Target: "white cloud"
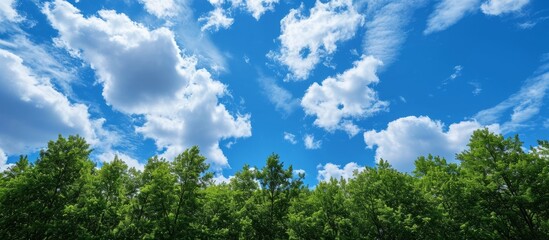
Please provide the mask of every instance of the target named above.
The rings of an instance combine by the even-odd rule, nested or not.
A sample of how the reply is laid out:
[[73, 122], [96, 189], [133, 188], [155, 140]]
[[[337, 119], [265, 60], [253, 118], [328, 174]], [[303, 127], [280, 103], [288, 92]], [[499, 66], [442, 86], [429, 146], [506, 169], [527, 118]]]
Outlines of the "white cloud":
[[144, 3], [145, 10], [151, 14], [154, 15], [159, 18], [173, 17], [177, 15], [179, 12], [179, 5], [173, 0], [139, 0], [143, 5]]
[[73, 134], [78, 134], [84, 137], [92, 144], [97, 144], [99, 137], [96, 130], [102, 126], [102, 119], [96, 120], [90, 120], [87, 106], [69, 101], [66, 96], [56, 90], [51, 83], [49, 78], [40, 77], [26, 66], [20, 57], [8, 51], [0, 49], [0, 95], [0, 113], [0, 148], [5, 154], [10, 155], [20, 154], [34, 151], [43, 146], [50, 140], [56, 139], [58, 134], [68, 135]]
[[[252, 15], [256, 20], [259, 20], [262, 15], [267, 11], [271, 11], [274, 9], [274, 5], [278, 3], [280, 1], [278, 0], [246, 0], [245, 3], [245, 7]], [[233, 4], [239, 2], [241, 2], [241, 0], [232, 0]]]
[[499, 15], [503, 14], [517, 11], [521, 10], [524, 6], [528, 4], [530, 0], [488, 0], [481, 5], [481, 9], [484, 14], [491, 15]]
[[316, 118], [314, 122], [315, 125], [329, 131], [340, 130], [344, 130], [351, 136], [357, 135], [359, 128], [348, 119], [361, 119], [372, 115], [377, 112], [387, 110], [388, 102], [378, 100], [377, 93], [368, 85], [376, 84], [379, 80], [376, 74], [377, 68], [383, 63], [373, 57], [369, 56], [363, 56], [360, 60], [355, 62], [353, 67], [334, 77], [330, 77], [324, 80], [321, 84], [313, 83], [307, 90], [301, 102], [302, 105], [307, 115], [314, 115]]
[[217, 9], [222, 8], [226, 4], [230, 5], [224, 11], [233, 11], [237, 9], [241, 9], [245, 10], [251, 14], [258, 21], [265, 12], [274, 10], [274, 6], [280, 1], [278, 0], [209, 0], [210, 4], [214, 6]]
[[275, 108], [285, 114], [286, 116], [292, 113], [299, 105], [299, 99], [294, 98], [290, 92], [276, 84], [275, 80], [270, 78], [263, 77], [259, 79], [259, 82], [264, 94], [266, 95], [271, 103], [275, 105]]
[[340, 165], [336, 165], [332, 163], [328, 163], [324, 165], [318, 165], [317, 168], [319, 169], [317, 179], [319, 181], [328, 181], [332, 178], [339, 180], [342, 178], [345, 179], [349, 179], [354, 178], [354, 172], [361, 172], [365, 170], [365, 167], [361, 166], [354, 162], [351, 162], [346, 164], [342, 169]]
[[466, 14], [471, 13], [477, 10], [480, 4], [480, 0], [441, 0], [436, 6], [434, 12], [430, 15], [427, 23], [427, 27], [424, 32], [424, 34], [428, 34], [444, 30], [453, 25], [463, 18]]
[[372, 130], [364, 133], [364, 139], [367, 147], [371, 149], [376, 145], [376, 152], [375, 157], [378, 162], [381, 158], [387, 161], [396, 169], [400, 171], [409, 172], [413, 170], [415, 160], [420, 156], [425, 156], [429, 154], [441, 156], [451, 161], [455, 159], [455, 154], [460, 152], [465, 149], [470, 137], [474, 130], [485, 127], [487, 127], [492, 131], [499, 132], [498, 125], [484, 126], [475, 121], [464, 121], [452, 124], [445, 131], [444, 126], [441, 122], [432, 120], [428, 117], [422, 116], [418, 117], [412, 116], [408, 116], [393, 121], [388, 124], [387, 129], [379, 131]]
[[2, 172], [6, 170], [10, 167], [14, 165], [12, 164], [7, 164], [7, 155], [2, 151], [4, 150], [0, 149], [0, 172]]
[[230, 180], [235, 176], [229, 176], [228, 178], [223, 175], [219, 173], [212, 178], [212, 179], [215, 184], [220, 184], [224, 183], [226, 184], [230, 183]]
[[223, 28], [227, 29], [233, 24], [234, 20], [234, 19], [227, 16], [225, 12], [222, 8], [217, 8], [212, 11], [207, 14], [209, 15], [199, 18], [199, 22], [205, 22], [205, 23], [201, 28], [202, 31], [212, 30], [213, 31], [217, 31], [221, 28]]
[[461, 65], [457, 65], [455, 66], [454, 67], [454, 73], [450, 75], [450, 77], [449, 78], [453, 80], [460, 76], [461, 74], [461, 70], [462, 72], [463, 68]]
[[0, 2], [0, 24], [4, 21], [10, 21], [15, 22], [20, 20], [21, 18], [15, 9], [15, 4], [17, 0], [3, 0], [1, 1]]
[[122, 160], [129, 168], [133, 167], [138, 170], [143, 171], [144, 169], [145, 164], [140, 162], [137, 160], [126, 154], [116, 151], [108, 151], [110, 152], [105, 152], [99, 155], [98, 158], [99, 161], [109, 163], [113, 161], [116, 155], [117, 157], [118, 155], [118, 159]]
[[31, 69], [33, 73], [41, 77], [45, 77], [50, 79], [50, 81], [60, 87], [64, 94], [72, 97], [71, 83], [78, 81], [75, 76], [77, 75], [75, 66], [73, 66], [69, 58], [64, 51], [56, 47], [44, 44], [37, 44], [30, 40], [27, 33], [20, 29], [13, 30], [15, 31], [10, 31], [4, 39], [0, 41], [0, 48], [2, 48], [9, 51], [23, 59], [24, 65]]
[[367, 18], [366, 27], [367, 31], [364, 38], [364, 49], [366, 55], [371, 55], [382, 61], [388, 66], [393, 61], [405, 39], [407, 30], [405, 28], [409, 23], [414, 11], [424, 4], [424, 0], [399, 0], [397, 1], [368, 1], [367, 14], [371, 16]]
[[293, 170], [293, 172], [294, 175], [305, 174], [306, 172], [306, 171], [302, 169], [297, 169]]
[[164, 26], [169, 27], [171, 31], [176, 32], [177, 42], [182, 42], [184, 47], [180, 50], [189, 54], [194, 54], [202, 63], [206, 65], [212, 70], [218, 72], [226, 70], [227, 64], [224, 56], [217, 48], [210, 39], [209, 35], [204, 33], [201, 29], [199, 22], [194, 16], [194, 9], [191, 8], [191, 1], [183, 0], [139, 0], [144, 6], [144, 8], [148, 13], [157, 17]]
[[284, 140], [285, 140], [291, 143], [292, 144], [296, 144], [297, 142], [298, 141], [294, 138], [297, 137], [293, 134], [292, 133], [284, 132]]
[[441, 86], [440, 84], [439, 89], [443, 88], [451, 82], [457, 78], [461, 76], [461, 71], [462, 73], [463, 67], [460, 65], [455, 65], [453, 69], [454, 71], [449, 77], [442, 81]]
[[99, 17], [93, 16], [86, 18], [73, 6], [66, 1], [58, 0], [53, 3], [47, 3], [43, 10], [55, 29], [59, 31], [60, 39], [68, 50], [81, 52], [80, 57], [90, 64], [97, 74], [98, 80], [103, 86], [103, 95], [108, 105], [127, 114], [139, 114], [144, 116], [145, 124], [136, 127], [136, 131], [154, 140], [158, 148], [167, 159], [171, 159], [185, 149], [194, 145], [199, 145], [214, 168], [228, 167], [227, 159], [219, 147], [219, 141], [225, 139], [251, 136], [250, 115], [231, 115], [224, 105], [219, 103], [218, 98], [226, 94], [226, 86], [213, 78], [206, 69], [197, 69], [197, 60], [193, 57], [183, 57], [171, 31], [165, 28], [150, 30], [130, 20], [126, 15], [106, 10], [99, 11]]
[[318, 149], [321, 147], [322, 141], [320, 140], [315, 140], [314, 136], [309, 134], [306, 134], [303, 139], [305, 147], [310, 150], [314, 149]]
[[482, 91], [482, 87], [480, 83], [478, 82], [469, 82], [469, 84], [473, 87], [472, 94], [476, 96], [480, 94]]
[[268, 55], [289, 68], [290, 75], [286, 78], [300, 80], [307, 79], [310, 73], [320, 61], [321, 59], [334, 53], [337, 49], [337, 43], [351, 39], [354, 36], [358, 26], [362, 24], [363, 18], [354, 8], [351, 0], [334, 0], [324, 3], [316, 1], [315, 5], [310, 11], [309, 16], [303, 16], [303, 5], [298, 9], [292, 9], [289, 14], [281, 20], [281, 35], [278, 37], [281, 42], [281, 48], [279, 53], [270, 52]]
[[[545, 96], [549, 88], [549, 68], [542, 68], [541, 74], [527, 81], [526, 82], [519, 91], [495, 106], [479, 112], [473, 117], [478, 121], [484, 124], [499, 123], [501, 124], [502, 133], [508, 133], [526, 125], [529, 120], [540, 112], [540, 109], [543, 105]], [[509, 116], [508, 118], [503, 116]]]
[[537, 23], [536, 21], [528, 21], [521, 23], [517, 24], [517, 25], [519, 28], [524, 30], [533, 28], [534, 27], [538, 24]]

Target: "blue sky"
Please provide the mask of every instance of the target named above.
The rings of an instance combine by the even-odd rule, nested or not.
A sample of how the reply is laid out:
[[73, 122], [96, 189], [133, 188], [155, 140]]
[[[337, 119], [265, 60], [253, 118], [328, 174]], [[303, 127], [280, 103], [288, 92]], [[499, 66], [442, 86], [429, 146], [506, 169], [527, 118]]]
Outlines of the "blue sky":
[[142, 168], [147, 158], [157, 155], [170, 159], [192, 145], [199, 145], [218, 181], [227, 180], [246, 163], [260, 168], [271, 153], [278, 153], [286, 164], [306, 173], [306, 183], [312, 185], [331, 177], [347, 177], [382, 158], [401, 171], [411, 171], [416, 157], [430, 153], [454, 160], [454, 154], [465, 149], [470, 135], [475, 129], [486, 127], [509, 137], [518, 133], [527, 146], [534, 146], [537, 139], [547, 139], [549, 116], [546, 94], [549, 86], [549, 2], [541, 0], [358, 0], [306, 1], [280, 0], [220, 0], [198, 1], [170, 0], [3, 0], [0, 4], [0, 167], [5, 169], [21, 154], [29, 154], [32, 159], [48, 140], [55, 139], [58, 134], [81, 134], [95, 148], [92, 157], [96, 162], [109, 161], [117, 154], [131, 166]]

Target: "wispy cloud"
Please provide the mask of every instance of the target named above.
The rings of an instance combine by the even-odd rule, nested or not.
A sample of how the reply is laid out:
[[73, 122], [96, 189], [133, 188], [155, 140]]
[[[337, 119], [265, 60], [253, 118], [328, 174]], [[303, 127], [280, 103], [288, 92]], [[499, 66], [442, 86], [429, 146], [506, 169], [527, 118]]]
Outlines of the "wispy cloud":
[[481, 5], [481, 9], [484, 14], [491, 15], [499, 15], [518, 11], [520, 10], [531, 1], [529, 0], [488, 0]]
[[292, 94], [287, 90], [283, 88], [276, 83], [274, 79], [265, 77], [260, 77], [259, 82], [263, 92], [268, 98], [271, 103], [274, 104], [276, 109], [281, 112], [286, 116], [290, 115], [299, 105], [300, 99], [294, 98]]
[[505, 133], [512, 132], [528, 124], [528, 121], [538, 114], [544, 103], [544, 99], [549, 87], [549, 69], [547, 65], [545, 65], [538, 70], [536, 76], [526, 81], [519, 91], [495, 106], [481, 111], [474, 116], [479, 122], [488, 124], [491, 123], [500, 123], [502, 131]]
[[427, 23], [427, 27], [424, 31], [424, 34], [429, 34], [440, 31], [444, 30], [453, 25], [463, 18], [466, 14], [471, 13], [478, 10], [481, 0], [441, 0], [435, 7], [434, 11], [429, 17]]
[[457, 78], [461, 76], [461, 71], [462, 73], [463, 67], [460, 65], [455, 65], [453, 69], [453, 73], [444, 80], [439, 87], [439, 89], [443, 88], [451, 82]]
[[480, 94], [482, 91], [482, 87], [481, 83], [477, 82], [469, 82], [469, 84], [473, 87], [472, 94], [476, 96]]
[[410, 21], [415, 10], [422, 6], [426, 2], [422, 0], [398, 0], [396, 1], [368, 1], [366, 28], [366, 32], [364, 40], [364, 54], [373, 56], [382, 61], [387, 66], [393, 62], [406, 38], [406, 28]]
[[293, 134], [288, 132], [284, 132], [284, 140], [285, 140], [291, 143], [291, 144], [295, 144], [297, 143], [296, 136]]

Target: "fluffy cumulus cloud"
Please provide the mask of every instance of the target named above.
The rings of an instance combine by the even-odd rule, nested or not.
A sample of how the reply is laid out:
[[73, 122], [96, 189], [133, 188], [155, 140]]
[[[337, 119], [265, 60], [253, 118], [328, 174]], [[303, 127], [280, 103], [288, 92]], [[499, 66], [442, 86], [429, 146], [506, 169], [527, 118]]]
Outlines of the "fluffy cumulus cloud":
[[526, 82], [519, 91], [495, 106], [479, 112], [473, 117], [478, 121], [484, 124], [500, 123], [502, 132], [507, 133], [514, 131], [517, 129], [528, 125], [528, 121], [537, 116], [544, 103], [544, 99], [549, 89], [549, 65], [547, 65], [538, 70], [540, 74], [526, 81]]
[[154, 15], [159, 18], [162, 18], [173, 17], [177, 15], [179, 11], [179, 6], [176, 1], [172, 0], [139, 0], [144, 6], [146, 11], [153, 15]]
[[84, 137], [92, 144], [96, 144], [99, 140], [95, 129], [102, 126], [102, 120], [90, 120], [87, 106], [69, 101], [66, 96], [56, 90], [48, 78], [40, 77], [26, 66], [20, 57], [8, 51], [0, 49], [0, 97], [0, 133], [0, 148], [5, 155], [13, 155], [31, 152], [44, 145], [47, 141], [57, 138], [57, 134], [78, 134]]
[[221, 8], [215, 8], [214, 10], [208, 13], [208, 15], [203, 17], [199, 18], [199, 22], [205, 22], [203, 26], [201, 28], [202, 32], [208, 30], [217, 31], [221, 28], [225, 28], [226, 29], [230, 27], [233, 23], [234, 19], [227, 16], [225, 12], [226, 11]]
[[322, 143], [322, 141], [320, 140], [315, 140], [315, 138], [314, 136], [310, 134], [306, 134], [303, 139], [305, 147], [305, 148], [310, 150], [314, 149], [318, 149], [321, 147]]
[[281, 20], [281, 34], [279, 38], [281, 45], [280, 53], [270, 52], [269, 56], [287, 67], [291, 73], [287, 78], [299, 80], [307, 79], [310, 73], [320, 61], [324, 57], [331, 55], [337, 50], [337, 43], [351, 39], [354, 36], [357, 29], [363, 22], [363, 17], [356, 10], [353, 6], [351, 0], [332, 0], [327, 2], [316, 1], [315, 6], [311, 8], [309, 16], [303, 15], [304, 9], [303, 5], [298, 9], [292, 9], [289, 14]]
[[350, 162], [341, 168], [341, 166], [332, 163], [328, 163], [324, 165], [317, 165], [318, 171], [318, 175], [317, 177], [318, 181], [328, 181], [332, 178], [339, 180], [340, 178], [347, 179], [353, 178], [355, 172], [361, 172], [365, 170], [365, 167], [361, 166], [354, 162]]
[[354, 136], [359, 132], [359, 128], [349, 120], [352, 119], [358, 119], [370, 116], [375, 113], [386, 109], [389, 103], [379, 100], [376, 92], [369, 86], [380, 81], [376, 75], [376, 70], [383, 63], [373, 57], [369, 56], [363, 56], [361, 60], [355, 62], [353, 67], [334, 77], [330, 77], [324, 80], [321, 84], [313, 83], [307, 90], [301, 102], [302, 105], [307, 115], [312, 115], [316, 117], [314, 124], [329, 131], [340, 130], [346, 131], [350, 136]]
[[244, 0], [246, 1], [238, 0], [232, 0], [230, 1], [234, 4], [232, 5], [238, 5], [245, 6], [245, 7], [249, 13], [250, 12], [255, 19], [258, 20], [266, 11], [270, 11], [274, 9], [274, 5], [278, 3], [280, 1], [278, 0]]
[[481, 0], [462, 0], [458, 1], [454, 0], [441, 0], [435, 7], [434, 12], [430, 16], [427, 22], [427, 27], [423, 33], [428, 34], [444, 30], [453, 25], [463, 18], [466, 14], [471, 13], [477, 10], [480, 4]]
[[215, 168], [228, 167], [228, 162], [218, 144], [221, 139], [251, 136], [250, 115], [232, 115], [218, 99], [226, 94], [226, 86], [213, 78], [206, 69], [197, 69], [197, 60], [192, 57], [184, 57], [174, 39], [174, 34], [166, 28], [151, 30], [134, 22], [125, 15], [107, 10], [100, 10], [97, 16], [84, 17], [72, 4], [62, 0], [57, 0], [46, 4], [43, 10], [54, 28], [59, 31], [59, 41], [69, 50], [75, 52], [96, 71], [99, 83], [103, 85], [103, 98], [115, 109], [127, 114], [138, 114], [144, 116], [145, 124], [136, 127], [136, 131], [154, 140], [158, 148], [166, 158], [170, 159], [192, 145], [199, 145], [206, 156]]
[[0, 1], [0, 24], [4, 21], [18, 21], [20, 18], [14, 6], [17, 0], [4, 0]]
[[518, 11], [528, 4], [530, 0], [489, 0], [481, 5], [481, 9], [484, 14], [491, 15], [499, 15], [512, 12]]
[[465, 149], [471, 134], [476, 130], [480, 128], [487, 127], [492, 131], [499, 132], [499, 125], [484, 126], [475, 121], [464, 121], [449, 125], [447, 131], [441, 122], [433, 120], [428, 117], [422, 116], [418, 117], [414, 116], [408, 116], [390, 122], [385, 130], [378, 131], [372, 130], [364, 133], [364, 139], [367, 147], [371, 149], [376, 147], [375, 156], [376, 160], [383, 159], [389, 162], [392, 166], [401, 171], [409, 172], [413, 170], [415, 160], [420, 156], [425, 156], [429, 154], [441, 156], [449, 160], [455, 160], [455, 154], [460, 152]]

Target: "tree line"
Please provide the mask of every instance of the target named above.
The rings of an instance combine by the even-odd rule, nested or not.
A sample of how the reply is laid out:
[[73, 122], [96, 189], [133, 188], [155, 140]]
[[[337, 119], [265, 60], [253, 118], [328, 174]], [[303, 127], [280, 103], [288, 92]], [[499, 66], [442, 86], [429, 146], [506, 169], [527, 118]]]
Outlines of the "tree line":
[[432, 155], [419, 157], [412, 173], [399, 172], [382, 160], [375, 166], [356, 173], [352, 179], [331, 179], [310, 188], [303, 184], [304, 174], [293, 175], [292, 165], [286, 168], [277, 154], [269, 155], [264, 168], [253, 168], [246, 165], [227, 183], [215, 184], [198, 147], [188, 149], [170, 161], [157, 157], [150, 158], [142, 172], [130, 167], [117, 158], [97, 169], [89, 156], [91, 149], [84, 139], [78, 136], [60, 137], [55, 141], [50, 141], [33, 164], [24, 155], [10, 168], [0, 174], [0, 239], [549, 239], [549, 141], [539, 141], [539, 146], [526, 150], [517, 136], [507, 138], [484, 129], [474, 132], [466, 150], [456, 155], [459, 164]]

